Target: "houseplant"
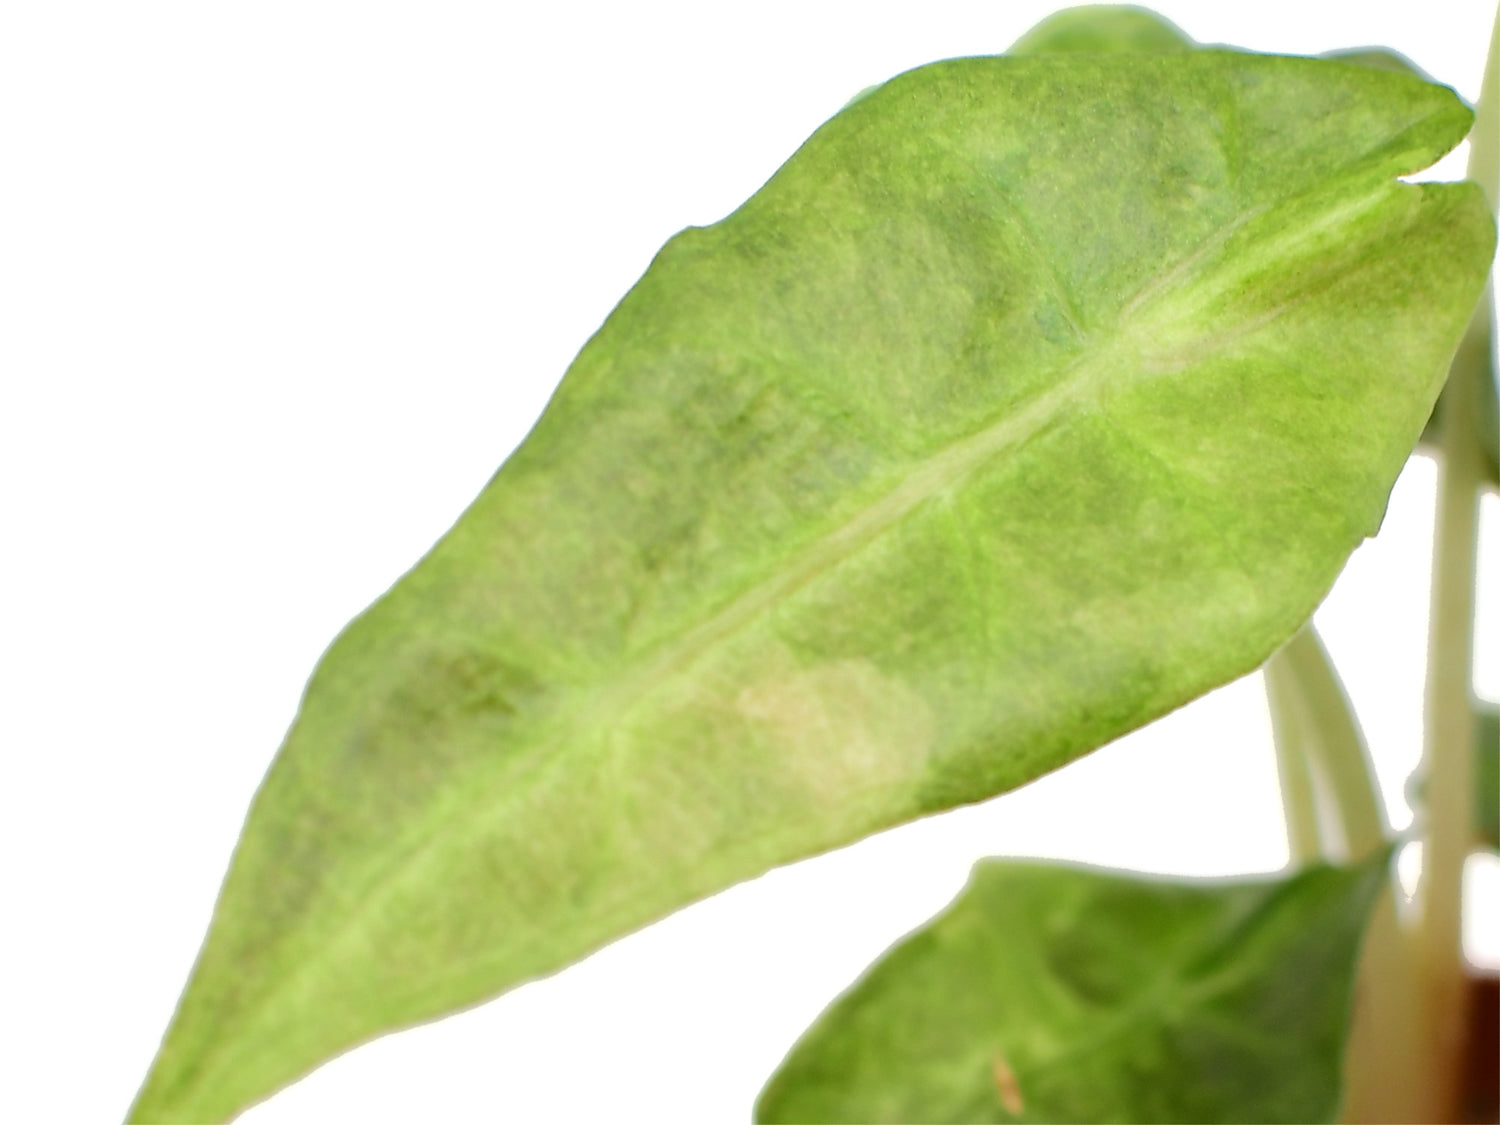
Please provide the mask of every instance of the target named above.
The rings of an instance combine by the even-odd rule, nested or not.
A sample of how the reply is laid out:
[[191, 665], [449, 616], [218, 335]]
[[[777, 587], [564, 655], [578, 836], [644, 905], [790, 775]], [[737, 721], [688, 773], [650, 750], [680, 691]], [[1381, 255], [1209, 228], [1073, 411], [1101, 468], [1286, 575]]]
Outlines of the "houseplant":
[[[863, 701], [860, 706], [874, 706], [878, 701], [876, 696], [889, 696], [894, 689], [884, 684], [876, 684], [877, 690], [866, 690], [872, 686], [861, 677], [866, 674], [856, 667], [841, 667], [830, 682], [814, 681], [809, 689], [814, 700], [831, 695], [840, 699], [847, 696]], [[462, 681], [466, 676], [477, 675], [481, 682], [486, 674], [486, 670], [481, 663], [477, 670], [467, 666], [452, 666], [440, 671], [444, 679], [451, 679], [455, 676]], [[785, 705], [790, 706], [791, 714], [800, 714], [809, 705], [802, 696], [802, 688], [808, 685], [803, 685], [791, 691], [789, 703], [784, 697], [776, 696]], [[910, 715], [904, 708], [899, 714], [890, 715], [882, 720], [882, 726], [888, 728], [893, 726], [900, 727], [901, 721], [905, 721], [902, 715]], [[764, 701], [756, 694], [752, 693], [748, 700], [751, 711], [761, 706]], [[833, 721], [829, 718], [821, 718], [814, 715], [812, 726], [826, 726]], [[907, 737], [913, 741], [920, 741], [921, 730], [912, 729], [905, 732]], [[768, 721], [775, 722], [775, 714], [779, 714], [785, 709], [783, 705], [780, 712], [772, 706], [771, 711], [765, 713], [771, 715]], [[1169, 371], [1173, 364], [1169, 362], [1163, 364], [1163, 371]], [[807, 729], [807, 724], [802, 724], [795, 729], [802, 730]], [[796, 735], [788, 735], [795, 741]], [[1357, 81], [1368, 81], [1362, 78]], [[846, 728], [843, 733], [848, 733]]]

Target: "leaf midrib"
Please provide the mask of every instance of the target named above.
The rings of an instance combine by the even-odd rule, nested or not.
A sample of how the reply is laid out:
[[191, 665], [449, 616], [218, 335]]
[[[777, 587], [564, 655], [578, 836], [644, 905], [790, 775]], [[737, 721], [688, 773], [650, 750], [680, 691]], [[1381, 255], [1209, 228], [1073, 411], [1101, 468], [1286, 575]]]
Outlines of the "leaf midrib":
[[[505, 767], [485, 788], [500, 792], [499, 800], [464, 801], [458, 812], [459, 825], [442, 814], [457, 806], [458, 793], [429, 814], [411, 845], [395, 853], [347, 894], [360, 904], [277, 985], [250, 1009], [261, 1013], [247, 1022], [262, 1022], [277, 996], [286, 994], [360, 930], [362, 917], [428, 861], [430, 855], [461, 837], [477, 835], [496, 808], [570, 758], [557, 753], [576, 732], [627, 712], [650, 688], [670, 680], [764, 611], [870, 544], [926, 500], [952, 486], [987, 459], [1027, 438], [1059, 414], [1057, 404], [1080, 397], [1083, 380], [1097, 365], [1098, 355], [1087, 355], [1064, 367], [1065, 377], [1017, 411], [919, 463], [894, 488], [805, 551], [793, 566], [751, 587], [717, 613], [602, 690], [593, 703], [571, 711], [561, 729]], [[244, 1052], [235, 1048], [199, 1070], [199, 1085], [229, 1068]], [[309, 934], [301, 942], [289, 941], [277, 961], [282, 961], [313, 938]]]

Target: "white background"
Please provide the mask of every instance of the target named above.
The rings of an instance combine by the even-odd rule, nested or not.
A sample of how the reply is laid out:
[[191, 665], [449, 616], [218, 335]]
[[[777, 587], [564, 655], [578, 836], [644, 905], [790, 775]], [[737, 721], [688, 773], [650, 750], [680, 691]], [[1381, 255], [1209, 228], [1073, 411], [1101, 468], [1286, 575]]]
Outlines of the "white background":
[[[0, 11], [0, 538], [0, 1119], [105, 1122], [125, 1113], [194, 956], [243, 813], [324, 644], [432, 544], [526, 431], [573, 354], [672, 232], [728, 213], [855, 91], [926, 60], [1001, 50], [1051, 5], [985, 2], [534, 5], [414, 3], [82, 4], [14, 0]], [[804, 1025], [886, 945], [946, 903], [981, 854], [1042, 854], [1193, 875], [1276, 869], [1286, 860], [1264, 709], [1252, 678], [1021, 792], [893, 832], [733, 889], [479, 1010], [354, 1051], [250, 1114], [247, 1121], [598, 1120], [743, 1121], [760, 1084]], [[1382, 538], [1359, 552], [1319, 617], [1369, 733], [1396, 828], [1411, 821], [1400, 788], [1418, 753], [1432, 465], [1416, 461], [1398, 487]], [[1488, 1], [1182, 3], [1161, 7], [1195, 38], [1292, 53], [1384, 42], [1475, 98], [1492, 11]], [[1479, 689], [1500, 696], [1500, 512], [1487, 507]], [[1494, 920], [1469, 934], [1476, 957], [1500, 960]]]

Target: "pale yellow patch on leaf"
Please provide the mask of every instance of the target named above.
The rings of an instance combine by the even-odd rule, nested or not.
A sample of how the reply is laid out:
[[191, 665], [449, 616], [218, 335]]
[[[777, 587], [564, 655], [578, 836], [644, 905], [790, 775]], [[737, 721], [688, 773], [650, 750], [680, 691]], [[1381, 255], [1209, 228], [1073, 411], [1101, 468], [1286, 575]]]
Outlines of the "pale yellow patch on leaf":
[[766, 731], [785, 752], [784, 771], [815, 796], [833, 799], [853, 788], [876, 788], [909, 782], [931, 751], [935, 738], [935, 721], [929, 704], [906, 683], [887, 675], [867, 660], [843, 660], [824, 665], [770, 676], [740, 691], [735, 709]]

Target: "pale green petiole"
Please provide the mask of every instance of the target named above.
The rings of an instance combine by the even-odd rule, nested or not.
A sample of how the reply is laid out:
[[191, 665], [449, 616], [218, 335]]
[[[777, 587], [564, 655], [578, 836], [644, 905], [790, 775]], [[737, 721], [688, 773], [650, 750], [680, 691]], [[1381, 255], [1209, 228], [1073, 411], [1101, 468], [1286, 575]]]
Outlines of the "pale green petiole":
[[1356, 861], [1385, 842], [1386, 830], [1378, 789], [1361, 732], [1335, 670], [1311, 622], [1267, 663], [1264, 674], [1274, 727], [1293, 858], [1303, 862], [1319, 858]]

